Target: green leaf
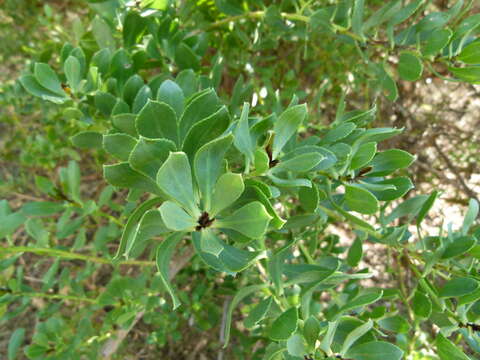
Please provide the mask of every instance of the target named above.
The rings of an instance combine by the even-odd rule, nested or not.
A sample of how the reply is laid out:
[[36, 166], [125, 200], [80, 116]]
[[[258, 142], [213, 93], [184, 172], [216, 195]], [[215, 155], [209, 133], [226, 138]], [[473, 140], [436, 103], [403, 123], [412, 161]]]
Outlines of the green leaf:
[[221, 175], [215, 185], [212, 197], [211, 208], [206, 208], [212, 218], [213, 217], [226, 208], [235, 202], [240, 196], [243, 192], [245, 188], [242, 176], [239, 174], [230, 173], [226, 173]]
[[270, 308], [273, 301], [273, 297], [269, 296], [261, 301], [249, 312], [248, 316], [244, 319], [244, 324], [246, 328], [251, 328], [261, 321], [266, 315], [268, 312]]
[[159, 272], [160, 278], [163, 285], [169, 294], [172, 300], [173, 304], [173, 311], [181, 305], [180, 301], [176, 295], [173, 285], [171, 284], [169, 272], [171, 258], [174, 250], [177, 245], [183, 238], [183, 233], [177, 233], [171, 235], [161, 242], [157, 249], [156, 256], [156, 260], [157, 268]]
[[129, 163], [125, 162], [112, 165], [104, 165], [104, 176], [107, 182], [113, 186], [137, 189], [163, 196], [159, 188], [155, 182], [151, 179], [140, 173], [136, 171], [130, 167]]
[[371, 341], [373, 342], [363, 343], [352, 347], [345, 355], [346, 358], [351, 358], [357, 360], [398, 360], [402, 359], [403, 355], [403, 351], [395, 345], [386, 342], [378, 341]]
[[387, 317], [382, 319], [378, 321], [378, 323], [383, 329], [396, 333], [407, 333], [410, 329], [410, 325], [407, 320], [403, 317], [399, 315], [394, 315], [396, 316]]
[[185, 153], [181, 152], [172, 152], [159, 170], [156, 177], [158, 186], [173, 200], [184, 206], [187, 211], [194, 217], [197, 218], [200, 216], [200, 212], [195, 202], [191, 170], [188, 159]]
[[466, 46], [461, 52], [458, 56], [458, 60], [459, 60], [467, 64], [480, 64], [480, 41], [474, 41]]
[[69, 99], [64, 92], [63, 96], [53, 92], [52, 92], [41, 86], [33, 75], [25, 75], [20, 78], [20, 82], [27, 92], [33, 95], [41, 98], [45, 100], [53, 102], [57, 104], [61, 104]]
[[466, 253], [476, 245], [477, 241], [473, 236], [462, 236], [452, 240], [446, 247], [441, 257], [443, 259], [447, 259], [462, 255]]
[[120, 114], [118, 115], [114, 115], [112, 118], [112, 123], [115, 128], [122, 132], [132, 136], [134, 137], [138, 137], [138, 135], [135, 124], [136, 116], [133, 114]]
[[368, 177], [384, 176], [388, 175], [399, 169], [405, 168], [409, 166], [415, 159], [415, 157], [405, 151], [397, 149], [391, 149], [379, 153], [375, 156], [373, 160], [370, 164], [374, 169], [368, 173]]
[[178, 144], [177, 119], [174, 111], [168, 104], [152, 100], [149, 100], [139, 113], [136, 119], [136, 127], [139, 134], [147, 138], [154, 139], [166, 138]]
[[123, 98], [128, 105], [132, 106], [137, 95], [140, 90], [144, 85], [144, 81], [142, 77], [136, 74], [135, 74], [128, 79], [123, 87], [123, 95], [122, 93]]
[[358, 237], [357, 237], [351, 246], [348, 251], [347, 259], [346, 259], [349, 266], [353, 267], [357, 266], [361, 259], [362, 259], [363, 253], [362, 244], [362, 240]]
[[148, 85], [144, 85], [138, 92], [133, 102], [132, 107], [132, 112], [135, 113], [139, 113], [152, 98], [152, 93], [150, 88]]
[[306, 352], [305, 342], [303, 337], [299, 334], [298, 333], [293, 335], [287, 340], [286, 346], [287, 344], [287, 350], [289, 354], [290, 355], [299, 357], [303, 356]]
[[303, 334], [307, 343], [311, 348], [315, 348], [315, 344], [318, 339], [319, 335], [321, 329], [320, 324], [316, 317], [312, 316], [310, 316], [305, 322], [303, 330]]
[[205, 252], [213, 255], [217, 257], [218, 257], [223, 250], [224, 250], [224, 246], [223, 245], [219, 239], [213, 232], [212, 230], [207, 228], [208, 229], [202, 229], [201, 234], [201, 249]]
[[112, 112], [112, 110], [116, 104], [117, 102], [117, 98], [111, 94], [109, 93], [101, 92], [97, 92], [94, 97], [94, 104], [97, 109], [105, 116], [110, 116]]
[[65, 96], [65, 93], [57, 76], [55, 72], [51, 68], [48, 64], [42, 63], [36, 63], [34, 66], [34, 74], [35, 78], [41, 86], [50, 91], [56, 94], [61, 96]]
[[461, 351], [458, 347], [445, 337], [442, 333], [438, 333], [435, 340], [435, 344], [437, 349], [437, 353], [441, 360], [470, 360], [470, 358]]
[[312, 153], [307, 153], [299, 155], [291, 159], [285, 161], [281, 161], [278, 165], [271, 169], [271, 172], [287, 171], [298, 172], [303, 173], [301, 172], [306, 172], [310, 170], [321, 162], [325, 158], [322, 154], [315, 152], [310, 152]]
[[23, 343], [24, 342], [25, 334], [25, 329], [23, 328], [18, 328], [11, 334], [10, 339], [8, 345], [8, 360], [15, 360], [17, 357], [18, 351]]
[[299, 190], [299, 200], [301, 205], [306, 211], [310, 213], [314, 213], [318, 207], [320, 198], [318, 187], [315, 183], [312, 183], [312, 187], [301, 187]]
[[254, 159], [255, 175], [259, 175], [263, 174], [268, 171], [269, 167], [269, 159], [267, 153], [262, 149], [257, 149], [254, 154]]
[[183, 70], [184, 69], [188, 69], [199, 70], [200, 66], [200, 59], [190, 47], [186, 43], [182, 42], [177, 48], [175, 52], [175, 61], [179, 68]]
[[170, 229], [174, 231], [193, 231], [198, 224], [197, 219], [193, 217], [182, 209], [179, 205], [171, 201], [166, 201], [160, 206], [159, 210], [161, 214], [163, 220], [166, 226]]
[[146, 212], [153, 207], [163, 202], [163, 198], [155, 198], [147, 201], [143, 203], [132, 212], [128, 219], [126, 226], [125, 226], [121, 237], [119, 246], [116, 254], [113, 260], [118, 261], [125, 253], [127, 246], [132, 240], [131, 240], [136, 234], [137, 228], [137, 224], [141, 219]]
[[248, 118], [249, 108], [249, 103], [245, 102], [243, 106], [240, 118], [234, 131], [234, 146], [252, 162], [254, 161], [255, 142], [253, 141], [251, 136]]
[[273, 142], [272, 151], [272, 158], [276, 159], [283, 148], [289, 139], [293, 136], [305, 119], [307, 115], [307, 108], [305, 104], [293, 106], [285, 110], [279, 117], [275, 123], [273, 129], [275, 134]]
[[443, 49], [448, 45], [453, 34], [451, 29], [445, 28], [432, 32], [430, 36], [427, 37], [421, 47], [421, 51], [424, 56], [430, 56], [438, 54]]
[[199, 95], [193, 99], [186, 107], [184, 112], [179, 122], [180, 135], [180, 139], [183, 140], [192, 126], [198, 122], [210, 116], [216, 112], [220, 106], [219, 100], [214, 90], [212, 89], [208, 89], [196, 95]]
[[416, 222], [417, 226], [419, 226], [426, 216], [433, 205], [438, 196], [439, 192], [435, 190], [429, 196], [420, 209], [416, 218]]
[[398, 69], [400, 77], [404, 80], [409, 81], [414, 81], [418, 80], [421, 76], [423, 71], [423, 64], [419, 58], [415, 55], [411, 53], [405, 52], [400, 55], [399, 60]]
[[226, 217], [215, 222], [214, 226], [218, 228], [226, 228], [235, 230], [250, 238], [261, 238], [265, 233], [269, 223], [272, 218], [268, 213], [263, 205], [259, 201], [250, 203], [235, 211], [233, 214]]
[[171, 106], [171, 108], [175, 111], [177, 118], [180, 118], [183, 112], [185, 100], [185, 97], [182, 89], [174, 82], [170, 80], [165, 80], [160, 86], [157, 95], [157, 100], [161, 102], [165, 103]]
[[322, 139], [321, 142], [323, 144], [330, 144], [338, 141], [346, 137], [352, 133], [355, 130], [356, 126], [353, 122], [345, 122], [329, 130]]
[[363, 19], [364, 9], [364, 0], [355, 0], [354, 3], [353, 7], [352, 22], [352, 28], [353, 32], [362, 38], [364, 37], [363, 32], [363, 27], [364, 23]]
[[401, 203], [385, 218], [385, 223], [389, 223], [401, 217], [409, 215], [408, 216], [410, 219], [417, 215], [423, 205], [428, 198], [428, 195], [417, 195], [406, 200]]
[[192, 159], [197, 151], [205, 144], [217, 138], [223, 134], [228, 127], [230, 122], [230, 118], [226, 107], [221, 107], [220, 109], [210, 116], [200, 121], [192, 126], [185, 139], [182, 148], [183, 151]]
[[298, 312], [296, 308], [293, 307], [288, 310], [282, 313], [273, 323], [268, 333], [268, 337], [273, 340], [278, 341], [287, 340], [292, 334], [296, 332], [298, 324]]
[[363, 214], [373, 214], [377, 212], [379, 208], [378, 202], [374, 195], [369, 191], [364, 189], [357, 185], [345, 185], [345, 199], [346, 203], [351, 210], [356, 211]]
[[168, 6], [169, 2], [169, 0], [142, 0], [141, 5], [142, 8], [149, 8], [159, 10], [166, 10]]
[[259, 285], [252, 285], [245, 287], [241, 288], [235, 295], [229, 305], [227, 311], [225, 324], [223, 328], [224, 330], [224, 348], [226, 348], [229, 342], [231, 325], [233, 312], [240, 302], [248, 296], [252, 294], [260, 291], [267, 287], [266, 283]]
[[430, 317], [432, 310], [432, 304], [429, 298], [424, 294], [418, 291], [416, 291], [414, 296], [412, 300], [412, 305], [413, 311], [415, 315], [421, 318], [427, 319]]
[[462, 232], [464, 235], [467, 234], [471, 226], [472, 226], [476, 219], [479, 213], [479, 205], [476, 199], [470, 199], [469, 202], [469, 206], [467, 211], [465, 215], [462, 227]]
[[128, 160], [131, 167], [135, 170], [155, 180], [158, 171], [171, 152], [175, 150], [175, 145], [172, 141], [165, 139], [147, 139], [141, 137], [136, 144], [131, 152]]
[[133, 11], [129, 11], [125, 17], [123, 24], [123, 40], [126, 47], [130, 47], [139, 43], [141, 37], [146, 29], [147, 25], [146, 19], [142, 17], [139, 13]]
[[377, 142], [369, 142], [361, 145], [360, 146], [357, 151], [353, 154], [350, 165], [350, 169], [353, 170], [360, 169], [366, 165], [372, 160], [376, 153], [377, 147]]
[[22, 206], [21, 211], [24, 215], [29, 216], [47, 216], [52, 215], [61, 211], [65, 209], [64, 205], [60, 203], [51, 202], [47, 201], [35, 201], [26, 203]]
[[338, 313], [344, 313], [348, 311], [368, 305], [373, 303], [377, 301], [381, 298], [383, 294], [383, 290], [377, 290], [361, 295], [358, 296], [352, 300], [351, 300], [339, 309]]
[[84, 149], [97, 149], [102, 147], [103, 142], [103, 138], [102, 134], [94, 131], [83, 131], [71, 137], [70, 139], [74, 146]]
[[153, 210], [148, 210], [141, 218], [132, 236], [128, 240], [125, 252], [124, 254], [126, 258], [139, 256], [144, 249], [148, 240], [155, 236], [165, 234], [171, 232], [164, 223], [158, 208]]
[[136, 139], [129, 135], [120, 133], [103, 135], [103, 146], [105, 150], [116, 158], [121, 161], [128, 161], [129, 156], [137, 142]]
[[77, 58], [73, 56], [69, 56], [64, 64], [64, 70], [68, 85], [70, 86], [74, 93], [78, 91], [81, 79], [82, 79], [81, 68], [80, 63]]
[[440, 289], [439, 294], [440, 297], [457, 297], [465, 295], [474, 292], [479, 287], [479, 283], [475, 279], [464, 277], [457, 277], [450, 280]]
[[340, 351], [341, 356], [343, 357], [357, 340], [359, 339], [372, 329], [373, 325], [373, 322], [370, 318], [368, 321], [352, 330], [346, 337]]
[[377, 199], [377, 200], [381, 201], [385, 201], [394, 200], [401, 197], [406, 194], [409, 190], [413, 189], [414, 186], [411, 180], [407, 177], [395, 177], [397, 178], [388, 179], [377, 182], [374, 184], [383, 185], [393, 185], [396, 189], [390, 189], [379, 191], [373, 191], [373, 193]]
[[467, 82], [471, 83], [476, 84], [480, 82], [480, 67], [476, 66], [470, 66], [461, 68], [455, 67], [451, 67], [449, 66], [448, 68], [454, 75], [456, 77]]

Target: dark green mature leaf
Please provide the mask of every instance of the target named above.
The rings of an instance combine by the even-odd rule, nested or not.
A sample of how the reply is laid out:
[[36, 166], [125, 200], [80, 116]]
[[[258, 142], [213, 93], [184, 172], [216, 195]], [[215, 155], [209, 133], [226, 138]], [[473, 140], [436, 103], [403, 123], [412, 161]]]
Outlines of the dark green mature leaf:
[[169, 271], [171, 258], [173, 252], [178, 243], [182, 240], [184, 234], [180, 233], [176, 233], [171, 235], [161, 242], [157, 249], [156, 256], [156, 262], [162, 283], [172, 299], [173, 303], [173, 307], [174, 311], [180, 305], [180, 301], [176, 295], [175, 291], [172, 284], [171, 284]]
[[36, 63], [34, 67], [34, 74], [35, 78], [41, 86], [50, 91], [56, 94], [61, 96], [65, 96], [65, 93], [57, 76], [55, 72], [51, 68], [48, 64], [42, 63]]
[[379, 191], [373, 191], [373, 193], [379, 201], [385, 201], [394, 200], [403, 196], [410, 190], [414, 188], [412, 181], [407, 177], [396, 177], [394, 178], [388, 179], [377, 182], [374, 184], [383, 185], [393, 185], [397, 189], [391, 189]]
[[156, 178], [158, 186], [173, 200], [184, 206], [187, 211], [193, 216], [197, 218], [200, 216], [200, 212], [195, 202], [195, 199], [190, 165], [186, 154], [182, 152], [172, 152], [158, 171]]
[[185, 97], [182, 89], [174, 82], [170, 80], [165, 80], [161, 85], [159, 89], [158, 88], [157, 99], [159, 101], [165, 103], [171, 106], [174, 110], [178, 119], [182, 115], [184, 107], [185, 101]]
[[148, 100], [147, 104], [142, 109], [136, 119], [136, 127], [140, 135], [152, 139], [156, 139], [165, 138], [170, 140], [177, 144], [178, 144], [178, 135], [177, 118], [174, 109], [167, 104], [153, 100]]
[[468, 66], [466, 67], [461, 68], [455, 67], [450, 67], [448, 68], [454, 75], [455, 76], [460, 79], [471, 83], [476, 84], [480, 82], [480, 67], [476, 66]]
[[250, 328], [251, 328], [261, 321], [266, 315], [268, 312], [273, 301], [273, 297], [269, 296], [261, 301], [251, 310], [246, 318], [245, 317], [244, 323], [245, 327]]
[[261, 238], [265, 233], [269, 223], [272, 218], [268, 213], [263, 205], [259, 201], [250, 203], [237, 210], [232, 214], [215, 222], [213, 226], [220, 228], [232, 229], [239, 232], [244, 235], [251, 238]]
[[379, 208], [378, 202], [374, 195], [368, 190], [364, 189], [357, 185], [345, 185], [345, 200], [348, 206], [351, 210], [356, 211], [363, 214], [373, 214], [377, 212]]
[[112, 165], [104, 165], [104, 176], [107, 182], [113, 186], [130, 188], [137, 189], [163, 196], [161, 191], [155, 182], [151, 179], [140, 173], [136, 171], [130, 167], [129, 163], [126, 162]]
[[268, 337], [273, 340], [279, 341], [286, 340], [297, 330], [298, 322], [298, 310], [295, 308], [290, 308], [290, 309], [281, 314], [273, 323], [268, 333]]
[[283, 148], [289, 139], [293, 136], [305, 119], [307, 115], [307, 108], [305, 104], [293, 106], [287, 109], [281, 114], [277, 120], [274, 125], [274, 130], [275, 136], [273, 141], [272, 150], [272, 158], [276, 159]]
[[8, 360], [13, 360], [17, 359], [17, 355], [20, 348], [24, 341], [25, 335], [25, 329], [23, 328], [18, 328], [11, 334], [10, 339], [8, 345]]
[[473, 236], [463, 236], [452, 240], [446, 247], [442, 255], [441, 259], [447, 259], [462, 255], [466, 253], [476, 245], [477, 241]]
[[172, 141], [165, 139], [148, 139], [141, 137], [136, 144], [130, 154], [128, 160], [131, 167], [135, 170], [155, 180], [158, 171], [171, 152], [175, 151], [175, 145]]
[[367, 174], [370, 176], [385, 176], [390, 174], [399, 169], [405, 168], [409, 166], [415, 159], [415, 157], [405, 151], [397, 149], [391, 149], [378, 153], [369, 165], [373, 167], [373, 170]]
[[248, 296], [254, 293], [258, 292], [267, 287], [266, 283], [259, 285], [252, 285], [242, 288], [236, 293], [228, 307], [226, 320], [224, 327], [224, 348], [227, 347], [229, 341], [230, 335], [230, 331], [232, 319], [233, 312], [240, 302]]
[[208, 229], [202, 229], [201, 234], [201, 249], [205, 252], [213, 255], [217, 257], [221, 254], [220, 253], [224, 250], [224, 247], [221, 241], [215, 234], [212, 230], [207, 228]]
[[71, 137], [70, 139], [74, 146], [84, 149], [97, 149], [102, 147], [103, 142], [103, 138], [102, 134], [94, 131], [83, 131]]
[[458, 59], [463, 62], [467, 64], [480, 64], [480, 41], [474, 41], [465, 47], [458, 56]]
[[313, 213], [318, 208], [320, 197], [318, 188], [316, 184], [312, 182], [312, 187], [301, 187], [299, 190], [299, 199], [302, 206], [307, 212]]
[[177, 48], [175, 54], [175, 61], [180, 69], [189, 69], [198, 70], [200, 67], [200, 59], [198, 55], [193, 51], [191, 47], [186, 44], [187, 43], [182, 42]]
[[306, 351], [305, 341], [302, 335], [298, 333], [296, 333], [289, 338], [286, 343], [287, 347], [288, 354], [292, 356], [300, 357], [304, 355]]
[[470, 358], [463, 353], [460, 349], [449, 340], [441, 333], [438, 333], [436, 337], [435, 343], [437, 350], [438, 355], [441, 360], [470, 360]]
[[418, 291], [416, 291], [414, 296], [412, 300], [412, 307], [414, 312], [416, 316], [423, 318], [429, 318], [431, 314], [432, 310], [432, 304], [429, 298], [424, 294]]
[[208, 89], [198, 94], [188, 105], [187, 104], [183, 114], [179, 121], [180, 137], [180, 141], [184, 139], [191, 127], [200, 121], [210, 116], [216, 112], [220, 106], [220, 102], [214, 90], [212, 89]]
[[221, 172], [224, 156], [233, 141], [233, 135], [229, 135], [225, 137], [216, 139], [204, 145], [196, 152], [194, 162], [194, 171], [196, 180], [200, 191], [202, 195], [203, 204], [206, 209], [210, 209], [211, 205], [211, 200], [214, 187]]
[[465, 295], [473, 292], [479, 288], [479, 284], [476, 280], [472, 278], [462, 277], [456, 277], [449, 281], [440, 289], [439, 294], [440, 297], [457, 297]]
[[137, 95], [140, 90], [144, 85], [144, 81], [142, 77], [136, 74], [135, 74], [128, 79], [123, 88], [123, 98], [128, 105], [132, 106]]
[[306, 340], [308, 345], [312, 348], [314, 348], [315, 344], [318, 339], [318, 338], [321, 328], [319, 321], [314, 316], [310, 316], [305, 322], [303, 330], [303, 334], [305, 339]]
[[394, 315], [396, 316], [387, 317], [382, 319], [378, 321], [378, 324], [384, 329], [392, 332], [399, 333], [405, 333], [409, 331], [410, 327], [410, 325], [407, 320], [403, 317], [399, 315]]
[[21, 211], [24, 215], [29, 216], [47, 216], [52, 215], [61, 211], [65, 208], [64, 204], [47, 201], [35, 201], [26, 203], [22, 206]]
[[347, 259], [346, 259], [349, 266], [353, 267], [357, 266], [361, 259], [363, 254], [362, 243], [362, 241], [358, 236], [354, 241], [350, 248], [348, 252]]
[[339, 313], [343, 313], [356, 308], [362, 307], [368, 305], [377, 301], [381, 298], [383, 294], [383, 290], [376, 290], [369, 293], [363, 294], [358, 296], [352, 300], [347, 302], [345, 305], [340, 308]]
[[20, 78], [20, 82], [25, 89], [30, 94], [55, 103], [61, 104], [68, 100], [67, 94], [60, 95], [49, 90], [41, 86], [33, 75], [25, 75]]
[[353, 155], [351, 160], [350, 167], [351, 170], [355, 170], [363, 167], [371, 161], [375, 155], [377, 148], [377, 144], [374, 142], [369, 142], [367, 143], [363, 143]]
[[217, 138], [223, 134], [228, 127], [230, 122], [230, 118], [227, 110], [224, 106], [210, 116], [200, 121], [193, 126], [188, 133], [183, 143], [182, 150], [192, 159], [197, 150], [205, 144]]
[[116, 158], [121, 161], [128, 161], [128, 159], [132, 150], [137, 143], [136, 139], [129, 135], [125, 134], [118, 133], [116, 134], [109, 134], [103, 136], [103, 146], [105, 150]]
[[449, 42], [453, 34], [452, 30], [447, 28], [436, 31], [432, 32], [430, 36], [427, 37], [421, 47], [421, 51], [424, 56], [430, 56], [435, 55], [445, 48]]
[[298, 172], [306, 172], [310, 170], [320, 163], [324, 158], [322, 154], [315, 152], [310, 152], [312, 153], [307, 153], [299, 155], [291, 159], [285, 161], [281, 161], [278, 165], [272, 168], [271, 172], [287, 171]]
[[141, 37], [146, 29], [147, 25], [146, 19], [140, 16], [137, 12], [131, 11], [126, 16], [123, 23], [123, 40], [126, 47], [130, 47], [136, 45], [139, 41]]
[[152, 93], [150, 88], [148, 85], [144, 85], [138, 92], [133, 102], [132, 107], [132, 112], [135, 113], [139, 113], [144, 107], [152, 97]]
[[420, 78], [423, 71], [423, 65], [421, 61], [415, 54], [411, 53], [401, 53], [399, 60], [398, 69], [400, 77], [404, 80], [411, 81], [415, 81]]
[[420, 209], [417, 216], [416, 221], [417, 226], [419, 226], [426, 216], [433, 205], [438, 196], [439, 192], [437, 191], [433, 191], [429, 196]]
[[395, 345], [386, 342], [380, 341], [375, 341], [356, 345], [349, 349], [345, 356], [345, 357], [350, 358], [357, 360], [398, 360], [402, 359], [403, 355], [403, 351]]
[[112, 116], [112, 123], [115, 128], [122, 132], [132, 136], [134, 137], [138, 137], [137, 129], [136, 128], [135, 124], [136, 116], [133, 114], [120, 114]]

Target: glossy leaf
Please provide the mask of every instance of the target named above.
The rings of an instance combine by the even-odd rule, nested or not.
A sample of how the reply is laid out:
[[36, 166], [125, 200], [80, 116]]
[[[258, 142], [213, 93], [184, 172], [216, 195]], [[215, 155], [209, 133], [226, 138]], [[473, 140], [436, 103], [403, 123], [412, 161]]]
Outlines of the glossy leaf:
[[159, 89], [158, 88], [157, 99], [159, 101], [168, 104], [175, 111], [177, 118], [180, 118], [183, 112], [185, 100], [185, 97], [182, 89], [174, 82], [170, 80], [165, 80], [161, 85]]

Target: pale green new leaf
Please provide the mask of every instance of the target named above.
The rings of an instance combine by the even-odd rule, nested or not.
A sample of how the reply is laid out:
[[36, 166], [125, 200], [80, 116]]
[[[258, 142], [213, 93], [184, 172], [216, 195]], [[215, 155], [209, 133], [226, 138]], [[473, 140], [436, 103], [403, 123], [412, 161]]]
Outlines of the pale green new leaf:
[[249, 108], [249, 103], [245, 102], [243, 106], [242, 112], [240, 118], [234, 131], [235, 138], [234, 139], [234, 144], [237, 149], [247, 157], [252, 163], [254, 160], [255, 143], [253, 142], [251, 137], [248, 118]]
[[173, 200], [184, 206], [187, 211], [193, 216], [197, 218], [200, 216], [200, 212], [198, 208], [195, 204], [195, 199], [190, 165], [186, 154], [182, 152], [172, 152], [158, 171], [156, 178], [158, 186]]
[[171, 201], [166, 201], [160, 206], [159, 210], [161, 214], [163, 220], [166, 226], [170, 229], [176, 231], [193, 231], [197, 225], [197, 220], [186, 212], [177, 204]]
[[217, 221], [213, 224], [215, 227], [232, 229], [239, 232], [248, 237], [253, 238], [261, 238], [265, 233], [269, 223], [272, 218], [268, 213], [263, 205], [259, 201], [250, 203], [237, 210], [231, 215]]
[[211, 229], [203, 229], [201, 232], [201, 248], [203, 252], [209, 253], [217, 257], [218, 257], [223, 250], [224, 249], [223, 245], [216, 236]]
[[212, 218], [213, 217], [220, 212], [235, 202], [240, 196], [243, 192], [245, 188], [242, 176], [239, 174], [229, 173], [225, 173], [220, 176], [214, 188], [211, 204], [211, 208], [207, 210]]

